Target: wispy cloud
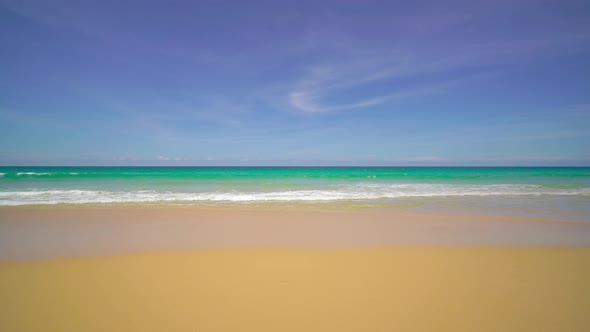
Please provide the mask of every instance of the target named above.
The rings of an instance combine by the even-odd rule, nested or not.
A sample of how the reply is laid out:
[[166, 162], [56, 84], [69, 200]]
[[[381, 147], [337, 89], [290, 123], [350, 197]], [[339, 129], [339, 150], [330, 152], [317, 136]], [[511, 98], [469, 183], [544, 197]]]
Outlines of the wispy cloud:
[[[448, 86], [459, 81], [483, 75], [479, 72], [469, 75], [447, 75], [455, 70], [468, 69], [489, 65], [493, 61], [491, 51], [483, 52], [479, 49], [470, 51], [460, 55], [450, 54], [433, 58], [426, 56], [403, 54], [396, 52], [386, 52], [380, 55], [372, 56], [354, 56], [350, 59], [327, 65], [314, 65], [309, 67], [305, 76], [295, 84], [294, 88], [288, 93], [288, 101], [291, 106], [303, 112], [314, 113], [356, 109], [371, 107], [387, 103], [398, 102], [408, 98], [443, 93]], [[350, 92], [357, 92], [365, 90], [365, 96], [353, 101], [342, 103], [330, 103], [325, 100], [344, 97]], [[392, 86], [391, 91], [371, 94], [371, 87], [375, 84], [382, 86]], [[431, 79], [429, 75], [439, 75], [443, 77]], [[408, 84], [411, 79], [420, 81]]]
[[418, 73], [417, 69], [408, 71], [408, 63], [406, 59], [394, 55], [393, 59], [386, 57], [356, 60], [330, 65], [319, 65], [311, 66], [308, 70], [308, 74], [296, 84], [295, 88], [288, 94], [288, 100], [291, 106], [301, 111], [312, 113], [346, 110], [370, 107], [407, 98], [439, 92], [442, 90], [432, 87], [408, 88], [388, 93], [365, 97], [353, 102], [335, 104], [324, 102], [324, 98], [345, 94], [347, 90], [361, 88], [375, 82], [394, 79]]
[[175, 162], [173, 163], [186, 162], [192, 161], [194, 160], [190, 158], [180, 157], [173, 157], [158, 155], [156, 158], [157, 161], [164, 162]]
[[[498, 41], [487, 41], [455, 44], [451, 43], [444, 48], [423, 49], [419, 47], [409, 47], [401, 51], [376, 50], [373, 54], [368, 55], [364, 52], [348, 54], [327, 64], [310, 64], [302, 78], [293, 85], [287, 96], [290, 106], [300, 111], [311, 113], [327, 112], [365, 108], [431, 94], [442, 93], [451, 85], [467, 81], [473, 78], [505, 72], [510, 66], [562, 54], [564, 49], [575, 49], [575, 45], [585, 44], [590, 38], [590, 34], [583, 32], [573, 34], [548, 34], [537, 37], [514, 37]], [[392, 86], [392, 91], [371, 93], [373, 85]], [[365, 95], [351, 101], [346, 97], [350, 91], [357, 92], [365, 90]], [[330, 100], [347, 100], [341, 104]]]
[[405, 99], [406, 98], [440, 92], [440, 90], [433, 88], [427, 88], [423, 89], [409, 90], [362, 100], [352, 103], [347, 104], [329, 105], [322, 104], [319, 100], [321, 94], [317, 91], [301, 91], [291, 92], [289, 95], [289, 100], [291, 105], [305, 112], [315, 113], [354, 109], [369, 107], [379, 105], [388, 102]]

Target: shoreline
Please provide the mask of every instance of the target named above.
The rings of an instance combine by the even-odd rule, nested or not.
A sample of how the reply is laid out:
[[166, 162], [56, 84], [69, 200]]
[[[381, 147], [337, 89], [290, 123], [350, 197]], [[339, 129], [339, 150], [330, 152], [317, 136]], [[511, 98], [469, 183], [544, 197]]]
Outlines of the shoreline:
[[171, 212], [177, 211], [206, 212], [226, 211], [235, 212], [274, 212], [278, 213], [289, 212], [349, 213], [389, 213], [404, 216], [430, 216], [467, 217], [511, 221], [517, 220], [535, 222], [545, 222], [587, 224], [590, 220], [576, 219], [514, 215], [508, 215], [501, 213], [474, 213], [470, 211], [466, 213], [458, 213], [453, 210], [422, 209], [418, 210], [410, 210], [409, 208], [421, 205], [412, 203], [396, 205], [386, 204], [313, 204], [299, 203], [290, 205], [286, 204], [267, 204], [263, 203], [257, 204], [199, 204], [177, 204], [113, 203], [62, 203], [58, 204], [44, 204], [12, 205], [0, 206], [0, 218], [3, 214], [21, 211], [35, 211], [39, 212], [50, 211], [77, 211], [86, 212], [115, 211], [143, 211], [147, 210], [160, 211], [167, 210]]
[[214, 249], [268, 248], [279, 249], [300, 248], [304, 249], [359, 248], [402, 246], [590, 246], [590, 223], [565, 220], [478, 215], [407, 213], [379, 208], [253, 208], [162, 206], [121, 207], [107, 206], [48, 206], [20, 207], [0, 207], [0, 261], [39, 260], [63, 257], [79, 257], [162, 251]]

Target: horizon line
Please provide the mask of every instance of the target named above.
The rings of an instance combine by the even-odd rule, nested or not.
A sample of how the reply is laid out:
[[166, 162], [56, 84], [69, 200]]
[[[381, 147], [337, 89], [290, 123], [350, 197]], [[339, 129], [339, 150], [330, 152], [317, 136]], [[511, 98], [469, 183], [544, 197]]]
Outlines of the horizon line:
[[502, 168], [517, 167], [526, 168], [563, 167], [579, 168], [590, 167], [590, 164], [586, 165], [352, 165], [348, 166], [340, 165], [262, 165], [0, 165], [0, 168], [21, 167], [82, 167], [105, 168], [113, 167], [126, 168], [137, 168], [141, 167], [150, 168], [162, 167], [169, 168], [405, 168], [409, 167], [422, 168], [481, 168], [485, 167], [490, 168]]

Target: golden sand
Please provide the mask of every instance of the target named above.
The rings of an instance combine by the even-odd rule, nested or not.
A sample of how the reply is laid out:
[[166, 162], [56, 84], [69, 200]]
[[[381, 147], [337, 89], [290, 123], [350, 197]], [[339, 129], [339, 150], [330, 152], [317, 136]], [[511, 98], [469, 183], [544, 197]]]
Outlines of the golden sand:
[[426, 247], [422, 246], [352, 249], [270, 249], [204, 250], [105, 256], [100, 257], [0, 263], [0, 330], [9, 331], [283, 331], [590, 331], [590, 248], [530, 247]]

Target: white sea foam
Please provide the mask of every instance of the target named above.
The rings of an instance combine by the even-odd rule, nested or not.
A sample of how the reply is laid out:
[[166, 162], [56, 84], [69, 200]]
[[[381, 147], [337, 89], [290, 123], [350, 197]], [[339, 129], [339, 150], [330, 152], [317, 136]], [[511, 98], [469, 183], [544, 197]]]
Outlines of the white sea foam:
[[0, 171], [0, 176], [3, 176], [7, 173], [1, 173]]
[[142, 190], [138, 191], [103, 191], [81, 190], [43, 190], [9, 191], [0, 192], [0, 205], [62, 204], [115, 203], [139, 203], [160, 202], [164, 203], [227, 202], [253, 203], [260, 202], [307, 202], [352, 201], [391, 200], [409, 198], [462, 197], [519, 196], [590, 196], [590, 188], [570, 188], [566, 189], [552, 188], [534, 185], [459, 185], [425, 184], [357, 184], [355, 185], [340, 185], [322, 189], [269, 191], [265, 192], [247, 191], [219, 191], [186, 193], [182, 192]]
[[[25, 175], [30, 176], [55, 175], [67, 175], [65, 174], [72, 175], [78, 175], [81, 173], [75, 172], [17, 172], [16, 174], [17, 176], [21, 176]], [[0, 173], [1, 174], [6, 174], [4, 173]], [[83, 173], [86, 174], [88, 173]]]

